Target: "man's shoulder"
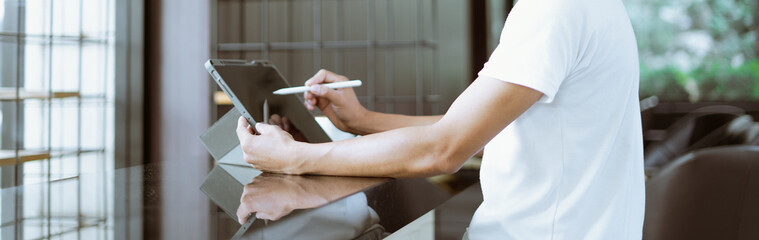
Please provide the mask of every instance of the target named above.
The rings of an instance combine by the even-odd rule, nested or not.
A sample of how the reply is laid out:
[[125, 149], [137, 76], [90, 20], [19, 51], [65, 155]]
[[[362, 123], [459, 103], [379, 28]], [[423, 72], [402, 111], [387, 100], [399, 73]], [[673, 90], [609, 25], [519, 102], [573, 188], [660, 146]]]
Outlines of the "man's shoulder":
[[588, 29], [582, 26], [592, 23], [593, 16], [602, 14], [607, 4], [596, 4], [597, 0], [522, 0], [517, 3], [509, 14], [509, 18], [513, 18], [512, 20], [545, 26], [561, 26], [561, 28], [567, 28]]
[[617, 9], [622, 3], [618, 0], [523, 0], [517, 2], [510, 14], [522, 14], [535, 16], [548, 17], [548, 19], [555, 19], [563, 21], [571, 20], [572, 18], [583, 19], [595, 15], [603, 15], [613, 9]]

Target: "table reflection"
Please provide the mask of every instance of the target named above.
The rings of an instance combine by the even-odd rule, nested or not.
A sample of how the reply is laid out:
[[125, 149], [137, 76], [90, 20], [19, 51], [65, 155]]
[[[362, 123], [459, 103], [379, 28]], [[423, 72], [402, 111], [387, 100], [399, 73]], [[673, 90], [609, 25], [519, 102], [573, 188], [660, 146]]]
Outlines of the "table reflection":
[[[397, 231], [402, 227], [438, 206], [450, 197], [448, 193], [425, 179], [398, 179], [319, 176], [300, 176], [263, 173], [247, 166], [219, 163], [213, 168], [200, 188], [229, 218], [222, 217], [219, 227], [220, 239], [234, 238], [255, 239], [375, 239]], [[252, 220], [244, 221], [247, 216]]]
[[379, 223], [379, 216], [368, 204], [366, 195], [360, 191], [389, 180], [384, 178], [369, 178], [318, 176], [299, 176], [264, 173], [254, 178], [244, 188], [237, 214], [238, 220], [242, 223], [246, 222], [248, 217], [257, 217], [242, 239], [297, 239], [301, 238], [316, 239], [379, 239], [386, 235], [384, 229]]

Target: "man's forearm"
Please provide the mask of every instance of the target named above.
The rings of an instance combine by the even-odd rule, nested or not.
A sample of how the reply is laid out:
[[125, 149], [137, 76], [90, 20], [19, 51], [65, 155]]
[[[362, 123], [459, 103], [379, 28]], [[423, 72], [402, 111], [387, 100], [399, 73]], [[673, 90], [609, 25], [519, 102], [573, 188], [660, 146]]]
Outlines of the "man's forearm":
[[317, 195], [331, 202], [346, 196], [360, 191], [368, 187], [388, 180], [385, 178], [374, 178], [376, 177], [368, 178], [338, 178], [330, 176], [322, 176], [312, 175], [310, 176], [299, 176], [297, 177], [303, 179], [300, 184], [302, 188], [308, 191], [308, 193]]
[[365, 135], [377, 133], [405, 127], [431, 125], [438, 121], [442, 118], [442, 115], [428, 116], [412, 116], [397, 114], [391, 114], [368, 111], [366, 115], [362, 120], [350, 125], [352, 134]]
[[408, 177], [430, 176], [455, 171], [476, 149], [450, 145], [455, 141], [446, 141], [445, 131], [434, 131], [435, 126], [413, 126], [337, 142], [314, 144], [301, 143], [292, 149], [302, 165], [298, 167], [300, 174], [343, 175], [362, 176]]

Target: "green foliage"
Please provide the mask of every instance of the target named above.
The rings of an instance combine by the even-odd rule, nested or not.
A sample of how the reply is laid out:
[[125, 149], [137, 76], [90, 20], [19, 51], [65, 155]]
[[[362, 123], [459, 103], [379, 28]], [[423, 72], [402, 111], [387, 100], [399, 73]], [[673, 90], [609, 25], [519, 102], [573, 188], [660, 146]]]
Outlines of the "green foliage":
[[734, 101], [759, 100], [759, 50], [757, 24], [759, 9], [757, 0], [625, 0], [626, 5], [637, 37], [641, 66], [641, 97], [656, 95], [664, 101]]
[[728, 63], [716, 61], [709, 65], [697, 68], [689, 74], [694, 79], [698, 82], [700, 92], [703, 96], [700, 98], [712, 101], [727, 101], [754, 100], [759, 99], [759, 59], [754, 59], [734, 68]]
[[684, 83], [687, 79], [687, 76], [676, 67], [670, 66], [653, 70], [646, 69], [644, 64], [641, 64], [641, 71], [640, 94], [642, 99], [651, 96], [656, 95], [663, 101], [682, 101], [688, 99], [688, 94], [684, 88]]

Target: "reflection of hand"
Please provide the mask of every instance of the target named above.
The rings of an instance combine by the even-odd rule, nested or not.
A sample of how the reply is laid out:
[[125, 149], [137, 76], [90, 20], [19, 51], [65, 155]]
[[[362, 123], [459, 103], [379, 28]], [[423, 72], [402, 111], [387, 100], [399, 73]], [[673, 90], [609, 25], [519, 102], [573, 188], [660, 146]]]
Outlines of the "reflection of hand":
[[240, 206], [237, 211], [238, 220], [241, 224], [247, 221], [251, 213], [255, 213], [257, 218], [273, 220], [279, 219], [296, 209], [305, 209], [318, 207], [346, 196], [360, 191], [375, 184], [389, 180], [385, 178], [368, 178], [321, 176], [303, 176], [263, 173], [253, 179], [251, 183], [247, 184], [244, 188]]
[[294, 126], [286, 116], [281, 116], [277, 114], [274, 114], [270, 116], [269, 123], [270, 124], [279, 126], [281, 129], [289, 133], [294, 139], [294, 140], [302, 142], [307, 142], [307, 140], [301, 131]]
[[297, 167], [303, 164], [291, 155], [291, 149], [295, 149], [298, 142], [294, 141], [292, 136], [278, 127], [271, 125], [260, 123], [256, 123], [256, 130], [261, 135], [254, 135], [252, 129], [244, 117], [240, 117], [238, 121], [237, 133], [244, 156], [244, 160], [255, 168], [263, 171], [295, 174], [299, 174]]
[[312, 86], [311, 90], [304, 94], [305, 101], [305, 105], [309, 110], [313, 110], [315, 105], [325, 114], [338, 129], [356, 134], [358, 132], [351, 130], [361, 123], [363, 117], [367, 116], [368, 110], [363, 107], [359, 102], [353, 89], [352, 88], [332, 89], [322, 86], [313, 86], [319, 84], [345, 81], [349, 80], [345, 77], [326, 70], [322, 69], [311, 78], [305, 82], [305, 86]]
[[256, 213], [256, 218], [272, 220], [277, 220], [296, 209], [310, 208], [325, 204], [327, 200], [316, 195], [307, 193], [307, 190], [300, 186], [297, 180], [300, 177], [288, 175], [263, 174], [253, 179], [251, 183], [247, 184], [244, 188], [240, 206], [237, 211], [238, 219], [241, 224], [246, 222], [250, 213]]

